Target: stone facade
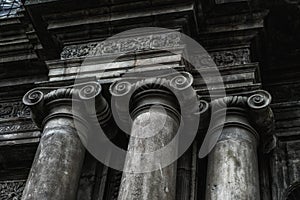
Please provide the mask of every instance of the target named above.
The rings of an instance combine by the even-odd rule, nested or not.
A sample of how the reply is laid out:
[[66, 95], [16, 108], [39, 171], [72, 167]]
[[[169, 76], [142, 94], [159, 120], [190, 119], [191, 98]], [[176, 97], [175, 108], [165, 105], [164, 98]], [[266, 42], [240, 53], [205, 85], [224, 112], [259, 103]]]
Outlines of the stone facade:
[[[289, 200], [300, 199], [300, 95], [299, 91], [300, 39], [299, 1], [285, 0], [165, 0], [102, 0], [75, 1], [61, 0], [5, 0], [0, 4], [0, 200], [38, 200], [42, 199], [81, 200], [232, 200]], [[91, 136], [100, 126], [109, 142], [125, 152], [122, 159], [114, 159], [117, 153], [107, 147], [105, 151], [110, 152], [105, 162], [100, 158], [103, 152], [95, 152], [99, 145], [107, 144]], [[161, 154], [157, 157], [143, 157], [146, 151], [154, 152], [172, 143], [167, 155]], [[182, 34], [191, 38], [201, 45], [204, 50], [197, 51], [189, 46]], [[195, 136], [183, 151], [179, 148], [192, 133], [196, 124]], [[159, 166], [179, 154], [179, 158], [165, 166]], [[181, 133], [185, 136], [177, 138], [177, 133]]]

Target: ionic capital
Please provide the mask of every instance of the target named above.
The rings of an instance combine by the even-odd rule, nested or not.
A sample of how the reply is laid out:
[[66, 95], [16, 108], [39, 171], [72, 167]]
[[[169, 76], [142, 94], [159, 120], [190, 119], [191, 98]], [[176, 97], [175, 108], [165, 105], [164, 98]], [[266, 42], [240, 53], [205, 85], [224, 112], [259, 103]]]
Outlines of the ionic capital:
[[[258, 90], [250, 93], [246, 95], [236, 96], [229, 96], [222, 98], [217, 99], [211, 102], [211, 107], [214, 107], [214, 111], [212, 114], [212, 118], [215, 122], [213, 126], [209, 131], [213, 131], [222, 127], [231, 126], [235, 126], [242, 127], [254, 134], [257, 139], [262, 138], [265, 146], [267, 141], [272, 140], [274, 143], [272, 132], [274, 129], [274, 117], [270, 105], [272, 99], [270, 94], [266, 91], [262, 90]], [[225, 121], [223, 120], [220, 120], [225, 118]]]
[[64, 87], [41, 87], [35, 88], [29, 91], [24, 95], [23, 99], [23, 103], [29, 107], [32, 114], [32, 118], [37, 125], [37, 126], [42, 127], [44, 126], [45, 122], [54, 117], [66, 117], [73, 118], [79, 120], [85, 121], [89, 115], [96, 114], [100, 123], [105, 122], [110, 115], [109, 107], [106, 101], [101, 94], [101, 85], [95, 81], [88, 82]]
[[217, 111], [220, 109], [226, 109], [226, 113], [229, 114], [235, 109], [239, 109], [245, 112], [247, 116], [250, 120], [255, 128], [262, 130], [266, 133], [270, 133], [273, 129], [274, 123], [274, 117], [270, 105], [272, 99], [270, 94], [266, 91], [262, 90], [258, 90], [250, 93], [244, 96], [228, 96], [223, 98], [217, 99], [211, 102], [212, 106], [215, 106], [215, 110]]
[[193, 76], [185, 71], [180, 73], [177, 73], [153, 77], [127, 78], [113, 83], [110, 87], [110, 92], [112, 95], [112, 108], [115, 108], [118, 114], [118, 118], [124, 123], [128, 123], [128, 119], [134, 118], [139, 113], [151, 108], [151, 106], [158, 105], [162, 106], [166, 111], [172, 113], [179, 121], [182, 116], [189, 117], [203, 113], [208, 110], [208, 103], [204, 101], [199, 101], [196, 92], [192, 86], [193, 80]]

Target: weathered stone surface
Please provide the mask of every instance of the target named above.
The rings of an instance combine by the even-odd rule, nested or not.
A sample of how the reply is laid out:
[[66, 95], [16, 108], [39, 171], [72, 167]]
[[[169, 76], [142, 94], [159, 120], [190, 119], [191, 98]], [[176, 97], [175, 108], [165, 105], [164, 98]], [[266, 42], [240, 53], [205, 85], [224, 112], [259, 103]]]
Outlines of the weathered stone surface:
[[245, 49], [241, 49], [225, 51], [213, 52], [212, 51], [211, 55], [216, 65], [221, 66], [225, 66], [238, 65], [247, 64], [251, 62], [250, 57], [250, 50], [246, 48]]
[[0, 110], [1, 108], [0, 115], [0, 146], [17, 144], [32, 143], [38, 142], [38, 138], [40, 134], [39, 129], [32, 121], [30, 115], [30, 111], [28, 107], [24, 105], [21, 101], [7, 101], [0, 103]]
[[[13, 9], [10, 17], [2, 18], [0, 15], [0, 25], [1, 29], [0, 36], [0, 75], [1, 79], [0, 83], [0, 87], [20, 85], [31, 83], [38, 81], [46, 80], [47, 71], [46, 66], [44, 62], [39, 56], [40, 51], [42, 51], [42, 47], [39, 45], [39, 41], [36, 35], [31, 23], [25, 13], [23, 9], [18, 10], [17, 15], [14, 15], [16, 10]], [[10, 1], [10, 5], [9, 10], [17, 4], [21, 4], [21, 1], [17, 0], [18, 1]], [[1, 0], [0, 10], [3, 11], [2, 7], [4, 2]]]
[[171, 53], [165, 54], [167, 53], [157, 52], [150, 57], [142, 53], [126, 59], [117, 59], [112, 61], [113, 57], [103, 58], [101, 57], [95, 60], [86, 60], [82, 59], [68, 60], [59, 60], [48, 62], [49, 74], [49, 80], [51, 81], [68, 80], [76, 78], [96, 76], [101, 83], [110, 83], [120, 79], [120, 78], [126, 74], [126, 77], [134, 77], [138, 76], [142, 73], [154, 73], [158, 70], [163, 72], [163, 71], [171, 73], [175, 71], [180, 71], [185, 67], [181, 64], [183, 59], [181, 58], [182, 50], [179, 50], [178, 55], [172, 55]]
[[219, 140], [209, 156], [207, 176], [207, 185], [206, 200], [226, 200], [237, 199], [258, 200], [260, 199], [259, 184], [258, 162], [257, 159], [257, 140], [253, 134], [242, 128], [225, 127]]
[[6, 102], [0, 104], [0, 106], [1, 111], [0, 112], [0, 119], [17, 118], [30, 118], [30, 112], [29, 108], [25, 106], [22, 102], [9, 102], [5, 103]]
[[[127, 172], [123, 174], [118, 200], [128, 200], [149, 199], [158, 200], [162, 199], [171, 200], [175, 199], [176, 183], [176, 162], [168, 166], [155, 171], [142, 173], [136, 173], [137, 171], [141, 171], [146, 167], [154, 166], [161, 161], [155, 159], [164, 159], [161, 157], [155, 157], [154, 160], [141, 156], [134, 153], [149, 153], [160, 149], [167, 145], [177, 132], [178, 124], [177, 120], [176, 120], [164, 113], [153, 110], [153, 111], [142, 113], [134, 120], [132, 128], [131, 137], [129, 144], [128, 151], [133, 156], [127, 155], [124, 168]], [[176, 146], [174, 146], [173, 151], [169, 154], [176, 154]], [[148, 137], [146, 138], [133, 138], [135, 137]]]
[[1, 181], [0, 184], [0, 199], [7, 200], [21, 200], [23, 189], [24, 191], [25, 183], [27, 181], [23, 180], [16, 180], [14, 181]]
[[[263, 91], [259, 91], [249, 97], [237, 96], [233, 96], [215, 100], [211, 104], [216, 107], [216, 112], [212, 113], [212, 119], [216, 122], [208, 132], [204, 141], [205, 149], [211, 149], [211, 144], [215, 144], [208, 157], [207, 178], [206, 199], [210, 200], [229, 199], [260, 199], [260, 186], [258, 164], [258, 157], [257, 150], [259, 142], [259, 138], [262, 138], [262, 146], [265, 148], [266, 141], [274, 139], [271, 134], [273, 130], [274, 121], [272, 112], [269, 107], [271, 100], [271, 95]], [[268, 149], [263, 152], [268, 152], [275, 148], [275, 143]], [[223, 110], [224, 112], [226, 108], [226, 114], [221, 112]], [[225, 117], [223, 122], [221, 116]]]
[[[195, 91], [191, 88], [192, 80], [192, 76], [186, 72], [181, 74], [176, 74], [138, 80], [134, 79], [129, 83], [130, 79], [117, 82], [111, 85], [110, 90], [112, 94], [116, 98], [115, 105], [120, 112], [119, 115], [121, 121], [126, 124], [127, 119], [126, 116], [130, 113], [134, 120], [128, 130], [130, 130], [130, 139], [124, 167], [124, 171], [121, 184], [118, 200], [129, 199], [176, 199], [176, 159], [179, 153], [179, 149], [185, 147], [179, 146], [179, 141], [176, 136], [179, 130], [180, 120], [186, 128], [193, 123], [199, 126], [199, 119], [198, 121], [192, 117], [195, 113], [199, 112], [199, 103], [192, 101], [197, 99]], [[181, 116], [179, 113], [179, 104], [176, 100], [174, 93], [185, 96], [181, 106], [186, 109], [181, 111]], [[133, 95], [130, 105], [130, 109], [126, 113], [126, 102], [131, 95]], [[207, 111], [208, 107], [204, 105], [203, 112]], [[166, 89], [169, 87], [173, 89]]]
[[[73, 58], [61, 60], [62, 51], [68, 49], [66, 55], [86, 54], [85, 47], [103, 40], [112, 35], [132, 28], [154, 26], [173, 28], [188, 34], [207, 48], [218, 65], [226, 87], [227, 95], [237, 95], [244, 94], [262, 87], [270, 91], [273, 97], [276, 125], [276, 134], [278, 141], [276, 148], [265, 156], [271, 159], [271, 164], [266, 163], [264, 170], [260, 171], [260, 180], [271, 181], [270, 187], [260, 187], [264, 192], [272, 188], [272, 197], [264, 199], [283, 200], [296, 193], [291, 192], [298, 186], [295, 182], [299, 177], [298, 159], [299, 121], [299, 79], [300, 75], [299, 66], [299, 35], [299, 0], [255, 0], [251, 1], [237, 0], [211, 0], [207, 1], [181, 0], [146, 0], [138, 1], [128, 0], [78, 1], [56, 0], [24, 0], [26, 11], [22, 10], [15, 16], [0, 19], [0, 95], [1, 99], [0, 116], [0, 180], [24, 179], [30, 164], [40, 136], [39, 130], [15, 102], [27, 91], [33, 87], [33, 82], [44, 81], [50, 79], [51, 83], [43, 83], [45, 87], [54, 84], [73, 84], [74, 74], [80, 65], [83, 58]], [[148, 51], [141, 49], [139, 51], [145, 58], [119, 61], [114, 65], [108, 66], [105, 62], [92, 64], [86, 67], [86, 72], [90, 75], [104, 76], [103, 83], [107, 84], [115, 81], [125, 74], [134, 77], [143, 71], [151, 72], [156, 71], [164, 73], [169, 69], [184, 70], [191, 70], [180, 57], [155, 55]], [[193, 84], [199, 95], [209, 98], [208, 92], [203, 81], [199, 75], [191, 71], [195, 80]], [[116, 178], [112, 187], [107, 187], [107, 193], [115, 193], [111, 196], [107, 195], [106, 200], [116, 199], [119, 183]], [[83, 183], [83, 189], [90, 190], [93, 180]], [[112, 45], [114, 52], [120, 52], [128, 47], [118, 48]], [[108, 48], [101, 48], [99, 55], [109, 52]], [[163, 67], [156, 66], [157, 63], [169, 64]], [[214, 77], [210, 77], [210, 83], [217, 82]], [[108, 70], [101, 75], [99, 68]], [[271, 167], [270, 178], [265, 175]], [[11, 110], [11, 103], [19, 108]], [[49, 74], [44, 63], [48, 62]], [[204, 176], [194, 175], [198, 180]], [[133, 36], [127, 36], [131, 40]]]
[[68, 59], [84, 57], [101, 56], [116, 54], [120, 54], [133, 53], [144, 51], [165, 49], [170, 48], [175, 48], [180, 46], [180, 33], [172, 33], [154, 34], [135, 37], [130, 37], [118, 39], [110, 40], [105, 40], [104, 42], [84, 44], [85, 45], [68, 46], [64, 48], [61, 54], [61, 59]]
[[53, 119], [47, 122], [44, 127], [43, 132], [39, 146], [23, 193], [22, 199], [30, 199], [34, 200], [43, 199], [76, 199], [77, 189], [81, 169], [84, 157], [85, 150], [77, 134], [72, 118], [63, 118], [59, 119]]
[[[83, 112], [79, 107], [72, 108], [72, 98], [77, 98], [77, 101], [82, 100], [88, 100], [100, 95], [99, 111], [106, 110], [107, 103], [100, 94], [101, 86], [96, 82], [89, 82], [81, 85], [80, 89], [73, 86], [65, 88], [39, 88], [31, 90], [24, 96], [23, 100], [26, 105], [30, 107], [34, 121], [43, 130], [38, 148], [22, 197], [24, 199], [76, 199], [78, 184], [85, 153], [85, 149], [79, 136], [84, 134], [89, 130], [87, 121], [90, 113]], [[103, 120], [106, 120], [102, 112], [99, 117]], [[75, 126], [75, 120], [79, 125]]]

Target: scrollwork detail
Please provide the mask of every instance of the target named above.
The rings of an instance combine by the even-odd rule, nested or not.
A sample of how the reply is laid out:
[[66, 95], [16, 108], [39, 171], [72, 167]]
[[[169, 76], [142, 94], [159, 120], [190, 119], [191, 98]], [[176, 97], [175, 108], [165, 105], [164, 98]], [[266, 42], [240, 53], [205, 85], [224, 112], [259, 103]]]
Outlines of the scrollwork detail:
[[30, 116], [30, 112], [29, 108], [22, 103], [23, 102], [17, 101], [15, 102], [4, 102], [0, 103], [0, 119], [7, 119], [24, 118], [29, 118]]
[[[28, 92], [24, 95], [23, 100], [24, 104], [30, 108], [32, 114], [32, 118], [38, 127], [41, 128], [42, 124], [44, 124], [44, 120], [48, 115], [51, 108], [57, 104], [53, 105], [51, 104], [59, 102], [66, 104], [72, 105], [73, 100], [81, 101], [85, 101], [95, 99], [97, 110], [103, 112], [107, 110], [106, 105], [107, 104], [103, 98], [101, 94], [101, 85], [96, 81], [92, 81], [84, 83], [63, 87], [42, 87], [33, 89]], [[95, 108], [89, 104], [86, 106], [90, 109]], [[80, 113], [73, 113], [73, 110], [71, 115], [78, 115], [79, 118]], [[105, 115], [109, 116], [108, 114]]]
[[25, 181], [2, 181], [4, 182], [0, 182], [0, 199], [3, 200], [20, 200], [22, 196], [22, 193], [24, 189], [25, 185]]
[[209, 103], [208, 102], [203, 100], [199, 100], [199, 111], [200, 113], [198, 114], [203, 114], [207, 112], [208, 112], [208, 111], [210, 107]]
[[132, 88], [132, 84], [130, 82], [126, 81], [117, 81], [119, 82], [114, 82], [110, 87], [110, 93], [114, 96], [123, 96], [129, 94], [129, 92], [130, 92]]
[[112, 95], [112, 110], [115, 118], [120, 128], [126, 132], [129, 132], [133, 118], [139, 113], [150, 108], [152, 106], [157, 104], [161, 105], [169, 112], [179, 119], [181, 114], [184, 119], [189, 119], [197, 116], [208, 110], [209, 105], [203, 102], [203, 110], [199, 112], [199, 101], [197, 101], [197, 95], [192, 86], [193, 81], [193, 77], [190, 73], [185, 72], [170, 74], [155, 77], [124, 78], [123, 80], [112, 83], [110, 87], [110, 92]]
[[263, 109], [269, 106], [271, 102], [272, 99], [270, 94], [268, 92], [261, 90], [259, 90], [254, 94], [250, 96], [247, 100], [247, 103], [250, 108], [255, 110], [262, 109]]
[[85, 100], [90, 99], [96, 98], [99, 94], [100, 95], [102, 89], [100, 84], [96, 82], [90, 82], [90, 83], [83, 86], [78, 90], [78, 94], [80, 98]]
[[[268, 153], [271, 148], [275, 148], [274, 147], [274, 142], [276, 142], [276, 139], [274, 140], [273, 132], [274, 128], [274, 116], [272, 111], [270, 105], [272, 99], [270, 94], [266, 91], [262, 90], [258, 90], [250, 93], [244, 96], [229, 96], [222, 98], [217, 99], [211, 102], [211, 107], [215, 106], [214, 107], [215, 111], [217, 111], [220, 109], [224, 109], [228, 110], [228, 108], [239, 108], [244, 114], [246, 114], [251, 124], [257, 132], [259, 132], [261, 137], [263, 138], [263, 145]], [[270, 148], [270, 143], [272, 147]]]
[[178, 90], [184, 90], [190, 87], [191, 87], [191, 86], [193, 82], [193, 76], [191, 74], [187, 73], [183, 73], [181, 74], [177, 76], [176, 76], [170, 80], [170, 86], [175, 89]]
[[35, 105], [33, 104], [37, 104], [43, 100], [44, 96], [43, 92], [42, 92], [38, 90], [32, 90], [28, 92], [27, 92], [24, 97], [23, 100], [24, 104], [30, 106]]

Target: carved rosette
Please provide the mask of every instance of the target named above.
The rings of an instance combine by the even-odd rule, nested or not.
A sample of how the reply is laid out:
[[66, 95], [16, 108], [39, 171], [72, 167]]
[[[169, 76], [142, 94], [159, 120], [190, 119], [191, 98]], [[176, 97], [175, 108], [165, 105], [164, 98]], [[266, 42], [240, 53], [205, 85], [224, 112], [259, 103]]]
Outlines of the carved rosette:
[[[212, 115], [212, 120], [216, 121], [210, 131], [214, 131], [224, 125], [224, 122], [218, 121], [221, 117], [218, 113], [226, 114], [225, 126], [229, 126], [233, 125], [242, 127], [247, 129], [254, 134], [257, 139], [262, 138], [264, 143], [263, 145], [271, 139], [272, 140], [274, 139], [272, 133], [274, 126], [274, 118], [273, 113], [270, 107], [271, 99], [272, 101], [271, 95], [267, 92], [263, 90], [259, 90], [254, 92], [253, 92], [246, 96], [230, 96], [218, 99], [211, 102], [211, 106], [215, 106], [215, 111]], [[225, 112], [220, 112], [221, 109]], [[267, 150], [267, 152], [271, 149]]]
[[[90, 119], [99, 119], [100, 124], [105, 122], [110, 115], [110, 111], [106, 100], [102, 97], [101, 92], [101, 86], [98, 82], [94, 81], [60, 88], [54, 87], [42, 87], [33, 89], [26, 93], [23, 98], [23, 103], [29, 107], [31, 111], [32, 118], [37, 125], [42, 128], [45, 122], [53, 117], [61, 116], [68, 117], [83, 121], [87, 121], [87, 116]], [[62, 106], [63, 107], [60, 111], [56, 111]], [[67, 108], [69, 109], [64, 109], [65, 106]]]
[[208, 103], [204, 101], [199, 101], [197, 98], [196, 92], [192, 87], [193, 79], [192, 75], [186, 72], [171, 74], [158, 77], [129, 78], [124, 80], [114, 82], [110, 87], [110, 91], [112, 95], [112, 109], [114, 116], [118, 121], [119, 126], [126, 131], [130, 131], [132, 121], [138, 114], [147, 110], [156, 105], [162, 106], [166, 111], [172, 115], [179, 121], [182, 119], [189, 119], [192, 117], [199, 117], [199, 114], [205, 113], [209, 107]]

